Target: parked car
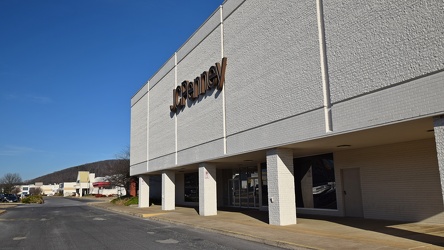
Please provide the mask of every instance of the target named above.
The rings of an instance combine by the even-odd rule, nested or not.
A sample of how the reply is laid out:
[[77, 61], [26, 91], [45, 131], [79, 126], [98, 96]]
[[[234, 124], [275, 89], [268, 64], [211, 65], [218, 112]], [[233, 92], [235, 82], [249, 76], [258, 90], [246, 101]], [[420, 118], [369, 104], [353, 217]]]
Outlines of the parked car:
[[5, 202], [6, 200], [5, 199], [5, 195], [4, 194], [0, 194], [0, 202]]
[[6, 194], [5, 197], [6, 202], [18, 202], [19, 200], [19, 198], [14, 194]]

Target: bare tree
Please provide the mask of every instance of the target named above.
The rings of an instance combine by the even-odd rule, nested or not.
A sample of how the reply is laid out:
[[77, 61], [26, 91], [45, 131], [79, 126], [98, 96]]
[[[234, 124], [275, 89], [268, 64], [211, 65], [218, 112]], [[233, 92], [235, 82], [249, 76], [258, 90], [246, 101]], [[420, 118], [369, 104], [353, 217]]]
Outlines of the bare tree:
[[4, 193], [11, 193], [16, 185], [20, 184], [22, 183], [22, 179], [19, 174], [15, 173], [7, 173], [1, 178], [0, 179], [0, 185], [3, 190]]
[[128, 146], [127, 148], [123, 150], [118, 154], [116, 155], [116, 159], [118, 160], [113, 167], [113, 170], [111, 174], [107, 177], [107, 181], [111, 183], [112, 186], [115, 186], [125, 188], [127, 196], [131, 192], [129, 192], [131, 180], [130, 171], [130, 150]]
[[21, 190], [19, 186], [14, 186], [11, 191], [10, 193], [12, 194], [19, 195], [17, 194], [21, 192]]
[[36, 187], [34, 188], [30, 188], [30, 194], [33, 195], [41, 195], [42, 193], [42, 189], [40, 187]]

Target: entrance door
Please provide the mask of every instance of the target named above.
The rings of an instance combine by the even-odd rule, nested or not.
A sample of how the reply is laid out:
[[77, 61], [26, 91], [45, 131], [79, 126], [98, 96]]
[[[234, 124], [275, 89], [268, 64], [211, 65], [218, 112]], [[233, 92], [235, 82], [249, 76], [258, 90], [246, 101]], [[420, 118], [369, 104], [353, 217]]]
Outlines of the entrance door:
[[240, 206], [240, 190], [239, 179], [230, 179], [228, 184], [229, 190], [229, 205], [232, 206]]
[[245, 207], [250, 208], [259, 207], [259, 183], [257, 175], [257, 170], [252, 168], [243, 168], [237, 173], [233, 175], [234, 178], [228, 180], [228, 185], [229, 205], [237, 207]]
[[248, 184], [248, 200], [247, 207], [259, 207], [259, 185], [258, 177], [249, 177], [247, 182]]
[[353, 217], [363, 217], [363, 210], [361, 190], [360, 176], [360, 172], [359, 168], [353, 168], [349, 169], [342, 169], [343, 187], [343, 193], [345, 208], [345, 212], [346, 216]]

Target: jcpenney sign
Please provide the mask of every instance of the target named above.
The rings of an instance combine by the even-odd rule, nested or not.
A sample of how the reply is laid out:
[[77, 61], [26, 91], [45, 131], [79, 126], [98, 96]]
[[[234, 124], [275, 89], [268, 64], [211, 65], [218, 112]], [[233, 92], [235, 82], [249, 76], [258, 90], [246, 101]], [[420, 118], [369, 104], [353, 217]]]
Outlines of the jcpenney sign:
[[196, 100], [200, 95], [205, 95], [206, 91], [215, 88], [222, 90], [224, 85], [225, 77], [225, 73], [227, 62], [227, 58], [223, 57], [221, 63], [217, 63], [209, 68], [209, 70], [204, 72], [198, 76], [192, 81], [185, 80], [173, 90], [173, 103], [170, 107], [170, 111], [173, 112], [180, 111], [181, 108], [185, 106], [187, 98], [192, 101]]

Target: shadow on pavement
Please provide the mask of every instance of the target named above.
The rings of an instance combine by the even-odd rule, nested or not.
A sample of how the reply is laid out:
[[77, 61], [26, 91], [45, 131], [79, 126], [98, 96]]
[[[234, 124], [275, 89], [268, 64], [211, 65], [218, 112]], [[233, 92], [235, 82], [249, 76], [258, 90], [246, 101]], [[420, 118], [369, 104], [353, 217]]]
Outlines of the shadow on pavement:
[[[434, 233], [439, 233], [444, 235], [444, 226], [434, 224], [408, 223], [396, 221], [377, 220], [357, 218], [341, 217], [316, 216], [314, 215], [298, 215], [299, 218], [304, 218], [308, 219], [325, 221], [359, 229], [376, 232], [397, 237], [413, 240], [438, 246], [444, 247], [444, 236], [431, 235]], [[402, 228], [408, 228], [411, 230], [403, 229]]]
[[230, 212], [234, 212], [243, 214], [250, 217], [267, 224], [269, 223], [268, 212], [269, 211], [261, 211], [257, 209], [239, 208], [221, 207], [222, 208], [218, 208], [218, 211]]

